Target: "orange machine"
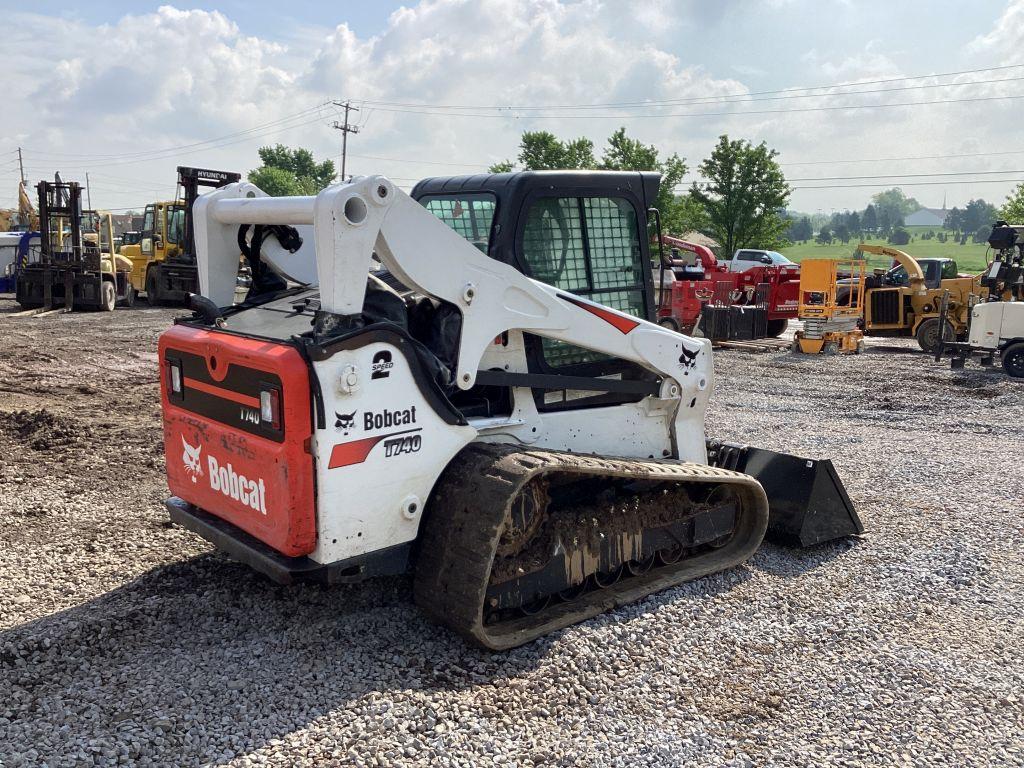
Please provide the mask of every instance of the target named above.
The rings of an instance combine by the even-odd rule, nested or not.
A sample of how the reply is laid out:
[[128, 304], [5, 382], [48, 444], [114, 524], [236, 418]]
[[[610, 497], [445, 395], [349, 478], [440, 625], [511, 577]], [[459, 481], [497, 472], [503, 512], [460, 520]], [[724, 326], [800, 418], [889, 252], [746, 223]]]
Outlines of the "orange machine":
[[794, 350], [810, 354], [860, 353], [864, 348], [863, 333], [859, 327], [863, 319], [866, 266], [864, 260], [809, 259], [801, 262], [798, 316], [804, 327], [795, 334]]

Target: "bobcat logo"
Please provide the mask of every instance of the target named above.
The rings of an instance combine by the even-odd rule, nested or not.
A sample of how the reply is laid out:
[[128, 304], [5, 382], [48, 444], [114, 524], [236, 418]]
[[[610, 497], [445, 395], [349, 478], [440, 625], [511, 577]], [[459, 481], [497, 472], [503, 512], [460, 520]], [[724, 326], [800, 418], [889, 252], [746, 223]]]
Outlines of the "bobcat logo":
[[357, 411], [354, 411], [348, 414], [343, 414], [336, 412], [336, 417], [335, 428], [343, 430], [343, 432], [346, 436], [355, 424], [355, 418]]
[[183, 436], [181, 438], [184, 449], [182, 456], [185, 469], [193, 483], [197, 483], [197, 477], [204, 475], [200, 461], [201, 445], [193, 446], [188, 443]]
[[688, 375], [689, 369], [696, 365], [696, 359], [700, 353], [701, 348], [692, 351], [691, 352], [684, 343], [681, 348], [682, 352], [679, 358], [679, 363], [681, 368], [684, 369], [684, 375]]

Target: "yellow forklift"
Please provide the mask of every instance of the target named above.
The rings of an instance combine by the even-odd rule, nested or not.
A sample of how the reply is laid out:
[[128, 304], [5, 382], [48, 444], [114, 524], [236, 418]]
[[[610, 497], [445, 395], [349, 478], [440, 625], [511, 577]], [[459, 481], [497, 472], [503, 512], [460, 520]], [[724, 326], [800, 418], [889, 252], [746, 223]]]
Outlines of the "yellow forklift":
[[131, 260], [131, 283], [137, 293], [145, 293], [148, 303], [152, 306], [168, 303], [182, 304], [187, 302], [189, 293], [198, 293], [198, 276], [196, 264], [191, 210], [201, 187], [218, 187], [241, 180], [238, 173], [178, 166], [178, 186], [182, 193], [176, 200], [151, 203], [145, 207], [143, 226], [138, 242], [122, 245], [121, 254]]
[[807, 259], [800, 263], [800, 283], [798, 317], [804, 327], [795, 333], [793, 349], [806, 354], [858, 354], [864, 350], [863, 333], [860, 326], [864, 316], [864, 300], [866, 276], [866, 265], [863, 259], [838, 260], [834, 259]]

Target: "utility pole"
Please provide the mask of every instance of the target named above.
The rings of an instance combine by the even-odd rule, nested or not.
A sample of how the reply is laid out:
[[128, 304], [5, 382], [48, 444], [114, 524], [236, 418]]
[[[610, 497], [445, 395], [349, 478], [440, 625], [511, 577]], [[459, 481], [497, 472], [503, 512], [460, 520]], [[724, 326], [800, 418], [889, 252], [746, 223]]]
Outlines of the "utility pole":
[[19, 146], [17, 151], [18, 153], [18, 157], [19, 167], [21, 182], [23, 186], [26, 184], [21, 147]]
[[333, 102], [336, 106], [344, 108], [344, 120], [342, 124], [337, 121], [333, 122], [332, 127], [342, 131], [343, 135], [343, 147], [341, 163], [341, 172], [340, 179], [343, 183], [346, 179], [347, 137], [349, 133], [359, 133], [359, 127], [349, 124], [349, 116], [350, 112], [359, 112], [358, 108], [351, 106], [350, 100], [343, 103]]
[[87, 208], [92, 211], [91, 198], [91, 191], [89, 179], [89, 174], [90, 173], [86, 172], [87, 201]]

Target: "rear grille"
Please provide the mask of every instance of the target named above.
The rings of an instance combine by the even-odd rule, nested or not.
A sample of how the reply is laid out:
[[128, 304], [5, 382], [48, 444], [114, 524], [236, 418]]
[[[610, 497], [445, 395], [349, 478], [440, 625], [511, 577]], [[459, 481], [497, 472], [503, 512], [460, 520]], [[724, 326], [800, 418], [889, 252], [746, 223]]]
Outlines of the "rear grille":
[[871, 314], [873, 323], [884, 324], [900, 324], [900, 305], [901, 295], [898, 290], [873, 290], [871, 294]]

